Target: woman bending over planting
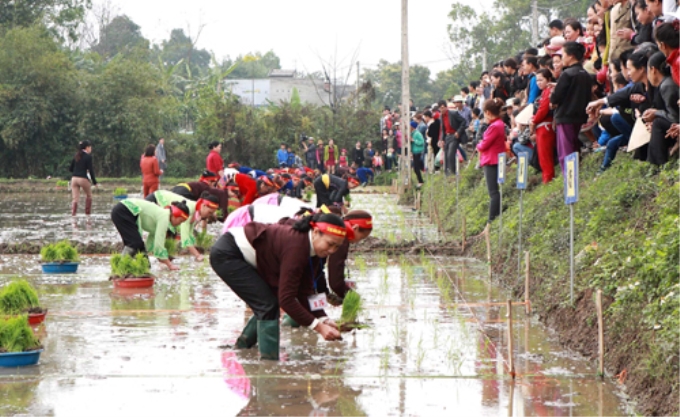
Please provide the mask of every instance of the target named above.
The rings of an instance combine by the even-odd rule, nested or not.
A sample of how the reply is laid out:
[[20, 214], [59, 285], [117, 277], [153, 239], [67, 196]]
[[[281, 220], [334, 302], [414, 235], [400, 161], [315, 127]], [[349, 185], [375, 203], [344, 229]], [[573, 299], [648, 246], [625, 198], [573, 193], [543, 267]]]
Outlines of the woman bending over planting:
[[[350, 289], [354, 289], [352, 284], [347, 282], [345, 278], [345, 265], [348, 257], [350, 244], [360, 242], [366, 238], [371, 234], [373, 226], [372, 216], [369, 212], [361, 210], [352, 210], [343, 217], [346, 229], [347, 236], [343, 243], [336, 252], [328, 256], [326, 260], [328, 275], [328, 284], [323, 276], [318, 280], [317, 287], [317, 292], [326, 294], [331, 304], [340, 305]], [[283, 319], [283, 325], [299, 326], [299, 325], [287, 315]], [[333, 291], [334, 297], [329, 292], [328, 285]]]
[[320, 302], [320, 295], [315, 292], [314, 280], [320, 267], [320, 260], [336, 252], [346, 239], [345, 223], [337, 215], [317, 213], [303, 218], [292, 226], [277, 224], [267, 225], [253, 222], [241, 228], [232, 228], [218, 239], [210, 252], [210, 264], [217, 274], [253, 311], [254, 315], [247, 324], [236, 343], [236, 348], [249, 348], [258, 343], [261, 358], [279, 360], [279, 316], [281, 307], [294, 321], [319, 333], [327, 340], [336, 340], [341, 337], [335, 323], [327, 317]]
[[222, 221], [230, 211], [234, 209], [231, 201], [238, 198], [238, 188], [234, 186], [223, 189], [216, 188], [215, 186], [219, 177], [211, 172], [205, 170], [199, 181], [195, 182], [181, 183], [171, 189], [171, 192], [181, 196], [188, 200], [197, 201], [206, 192], [214, 196], [218, 199], [219, 209], [221, 209], [222, 215], [218, 220]]
[[[111, 213], [111, 218], [116, 228], [122, 237], [124, 245], [123, 255], [135, 256], [139, 252], [147, 253], [149, 251], [172, 271], [180, 269], [170, 261], [165, 245], [166, 234], [170, 226], [176, 227], [189, 219], [190, 211], [185, 201], [175, 202], [168, 206], [163, 208], [151, 202], [140, 199], [127, 199], [114, 206]], [[145, 245], [142, 236], [144, 230], [149, 234]]]
[[[219, 207], [219, 199], [205, 191], [197, 201], [186, 201], [186, 204], [189, 209], [189, 220], [184, 222], [179, 227], [178, 231], [176, 227], [171, 229], [175, 233], [179, 231], [180, 237], [180, 244], [182, 248], [187, 248], [194, 257], [197, 262], [202, 262], [204, 258], [195, 247], [196, 243], [194, 232], [195, 225], [200, 221], [206, 221], [212, 218]], [[176, 202], [185, 201], [183, 197], [170, 191], [162, 190], [158, 190], [145, 199], [162, 207], [166, 207]]]

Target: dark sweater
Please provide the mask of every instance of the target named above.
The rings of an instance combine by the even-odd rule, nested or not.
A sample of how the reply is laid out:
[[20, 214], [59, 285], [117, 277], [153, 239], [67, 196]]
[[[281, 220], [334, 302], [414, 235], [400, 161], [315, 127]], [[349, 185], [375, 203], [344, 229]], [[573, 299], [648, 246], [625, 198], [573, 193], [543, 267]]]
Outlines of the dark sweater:
[[96, 185], [97, 183], [94, 172], [93, 168], [92, 159], [91, 155], [85, 152], [81, 152], [81, 157], [77, 162], [75, 157], [71, 163], [69, 170], [72, 174], [73, 177], [88, 178], [87, 173], [89, 171], [92, 184]]
[[216, 196], [219, 200], [219, 205], [222, 212], [222, 218], [217, 220], [223, 220], [229, 214], [229, 196], [227, 191], [212, 187], [208, 184], [200, 181], [198, 182], [181, 183], [174, 187], [171, 191], [177, 194], [179, 194], [178, 190], [181, 190], [181, 195], [185, 195], [185, 190], [189, 191], [192, 197], [191, 200], [196, 201], [200, 198], [201, 194], [206, 191], [210, 194]]
[[277, 224], [267, 225], [255, 222], [251, 222], [244, 227], [245, 236], [254, 248], [256, 253], [257, 269], [260, 276], [272, 289], [277, 294], [280, 307], [294, 320], [302, 326], [310, 326], [315, 318], [327, 316], [323, 310], [312, 312], [309, 305], [308, 297], [314, 294], [312, 275], [312, 269], [318, 269], [320, 259], [315, 257], [313, 261], [310, 255], [310, 241], [309, 234], [296, 231], [289, 226]]
[[583, 68], [580, 63], [567, 67], [565, 67], [557, 82], [550, 100], [552, 104], [558, 105], [554, 112], [554, 119], [556, 124], [585, 124], [588, 118], [586, 111], [586, 107], [591, 100], [592, 94], [591, 90], [592, 84], [591, 77]]

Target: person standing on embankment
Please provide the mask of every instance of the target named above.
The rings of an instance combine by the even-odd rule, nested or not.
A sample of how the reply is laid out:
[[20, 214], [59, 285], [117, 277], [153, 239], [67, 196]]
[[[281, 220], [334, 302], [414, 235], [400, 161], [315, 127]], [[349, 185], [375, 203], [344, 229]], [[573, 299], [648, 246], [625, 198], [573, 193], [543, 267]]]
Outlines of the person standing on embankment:
[[91, 152], [93, 147], [89, 141], [85, 140], [78, 144], [78, 150], [71, 163], [69, 170], [72, 174], [71, 183], [72, 194], [71, 215], [76, 217], [81, 188], [86, 193], [85, 212], [86, 216], [90, 217], [92, 204], [92, 194], [91, 185], [98, 186], [93, 168]]

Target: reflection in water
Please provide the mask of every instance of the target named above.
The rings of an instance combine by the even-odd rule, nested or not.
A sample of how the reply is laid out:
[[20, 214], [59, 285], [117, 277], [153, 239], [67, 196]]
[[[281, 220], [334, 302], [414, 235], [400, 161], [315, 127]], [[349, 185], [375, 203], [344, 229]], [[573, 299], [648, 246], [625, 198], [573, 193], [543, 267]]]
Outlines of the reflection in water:
[[[0, 261], [0, 274], [18, 274], [28, 279], [38, 288], [42, 302], [50, 309], [46, 325], [39, 328], [46, 348], [37, 367], [0, 371], [0, 414], [71, 415], [246, 415], [558, 415], [620, 415], [625, 411], [612, 383], [598, 381], [589, 364], [562, 350], [535, 320], [524, 317], [523, 308], [515, 309], [514, 357], [519, 379], [511, 383], [504, 367], [507, 353], [505, 311], [500, 306], [509, 296], [486, 278], [486, 265], [467, 260], [444, 258], [402, 258], [380, 254], [351, 254], [351, 275], [366, 304], [360, 320], [371, 327], [343, 334], [344, 341], [328, 343], [307, 329], [281, 328], [282, 362], [259, 362], [257, 348], [235, 352], [220, 347], [234, 342], [251, 313], [240, 299], [224, 285], [207, 264], [180, 258], [181, 272], [169, 272], [154, 265], [158, 278], [153, 289], [115, 289], [108, 280], [108, 257], [84, 257], [79, 273], [72, 276], [43, 276], [34, 257], [3, 257]], [[413, 234], [427, 241], [438, 236], [427, 220], [397, 206], [392, 198], [384, 198], [385, 204], [375, 204], [374, 196], [355, 196], [353, 206], [374, 211], [377, 233], [387, 234], [394, 225], [403, 225], [402, 236]], [[93, 217], [91, 234], [105, 236], [111, 226], [103, 214]], [[67, 216], [59, 214], [51, 227], [68, 229]], [[5, 227], [0, 213], [0, 235], [25, 232]], [[73, 235], [82, 238], [87, 226], [81, 221]], [[46, 222], [47, 214], [27, 211], [28, 215]], [[105, 213], [113, 203], [101, 203], [98, 213]], [[30, 220], [27, 233], [41, 233]], [[340, 308], [330, 308], [328, 314], [337, 319]]]

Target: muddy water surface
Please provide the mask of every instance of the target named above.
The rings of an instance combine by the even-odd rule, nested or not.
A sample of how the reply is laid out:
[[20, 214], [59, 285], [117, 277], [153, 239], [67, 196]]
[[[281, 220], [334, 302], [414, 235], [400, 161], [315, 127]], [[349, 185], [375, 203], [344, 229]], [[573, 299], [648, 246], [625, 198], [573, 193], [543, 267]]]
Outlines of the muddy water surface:
[[[117, 290], [108, 281], [108, 256], [85, 257], [76, 276], [42, 276], [36, 256], [3, 256], [0, 260], [0, 282], [18, 274], [36, 284], [44, 305], [50, 309], [46, 323], [36, 329], [46, 348], [38, 366], [0, 370], [0, 414], [77, 415], [421, 415], [552, 415], [625, 415], [627, 410], [617, 385], [599, 380], [590, 364], [556, 345], [544, 327], [525, 316], [521, 306], [514, 308], [514, 355], [517, 378], [514, 384], [507, 371], [508, 363], [505, 294], [485, 278], [486, 266], [467, 259], [388, 256], [382, 253], [354, 254], [349, 272], [366, 304], [359, 320], [370, 327], [344, 334], [343, 342], [326, 342], [309, 330], [282, 327], [282, 361], [260, 363], [256, 349], [235, 352], [229, 348], [250, 316], [245, 306], [214, 274], [208, 264], [180, 258], [181, 271], [169, 273], [154, 263], [153, 268], [159, 277], [154, 288], [146, 290]], [[439, 239], [428, 220], [396, 205], [393, 196], [370, 195], [353, 197], [353, 206], [382, 213], [376, 220], [376, 234], [397, 239]], [[95, 233], [103, 233], [112, 226], [103, 220], [94, 224]], [[341, 314], [338, 307], [327, 311], [335, 319]]]

